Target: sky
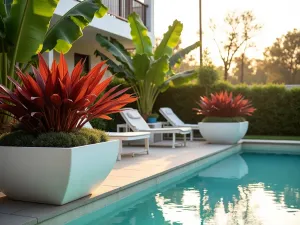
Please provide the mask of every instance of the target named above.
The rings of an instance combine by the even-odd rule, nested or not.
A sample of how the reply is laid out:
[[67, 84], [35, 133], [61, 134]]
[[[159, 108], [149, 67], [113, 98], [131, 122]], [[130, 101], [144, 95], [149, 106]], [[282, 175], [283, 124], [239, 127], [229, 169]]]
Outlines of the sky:
[[[252, 58], [263, 58], [263, 53], [265, 48], [272, 45], [276, 38], [281, 36], [294, 28], [300, 29], [300, 0], [214, 0], [202, 0], [203, 47], [208, 49], [213, 62], [217, 65], [222, 64], [215, 42], [213, 40], [213, 35], [209, 28], [209, 22], [211, 18], [219, 28], [219, 32], [216, 35], [219, 42], [225, 39], [224, 30], [222, 30], [223, 20], [226, 14], [231, 11], [242, 12], [246, 10], [252, 10], [256, 18], [256, 22], [262, 25], [262, 28], [252, 40], [256, 43], [256, 47], [252, 48], [247, 51], [247, 56]], [[155, 20], [154, 29], [156, 37], [162, 37], [174, 20], [177, 19], [183, 23], [184, 27], [182, 34], [182, 46], [185, 47], [197, 41], [199, 38], [197, 31], [199, 31], [199, 0], [155, 0], [154, 16]], [[194, 51], [193, 53], [199, 60], [199, 51]]]

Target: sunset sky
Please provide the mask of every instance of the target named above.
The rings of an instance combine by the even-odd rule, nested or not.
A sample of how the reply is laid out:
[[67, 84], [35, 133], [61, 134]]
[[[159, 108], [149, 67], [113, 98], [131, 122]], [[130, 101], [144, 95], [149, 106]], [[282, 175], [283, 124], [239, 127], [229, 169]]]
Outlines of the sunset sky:
[[[247, 55], [250, 57], [262, 58], [264, 49], [272, 44], [276, 38], [295, 28], [300, 29], [300, 15], [299, 11], [300, 7], [300, 0], [287, 0], [283, 1], [275, 0], [202, 0], [203, 36], [203, 46], [209, 50], [214, 63], [220, 65], [221, 61], [215, 44], [213, 40], [213, 35], [209, 28], [209, 20], [213, 19], [218, 26], [224, 24], [223, 19], [228, 11], [234, 11], [241, 12], [247, 10], [252, 10], [257, 19], [256, 21], [264, 27], [262, 29], [257, 35], [254, 40], [257, 48], [249, 49]], [[187, 46], [198, 40], [197, 32], [199, 29], [199, 11], [198, 0], [155, 0], [155, 37], [162, 37], [163, 33], [167, 30], [168, 26], [176, 19], [180, 20], [184, 25], [184, 29], [182, 35], [183, 47]], [[216, 37], [220, 40], [224, 39], [222, 27]], [[193, 53], [199, 58], [199, 51]]]

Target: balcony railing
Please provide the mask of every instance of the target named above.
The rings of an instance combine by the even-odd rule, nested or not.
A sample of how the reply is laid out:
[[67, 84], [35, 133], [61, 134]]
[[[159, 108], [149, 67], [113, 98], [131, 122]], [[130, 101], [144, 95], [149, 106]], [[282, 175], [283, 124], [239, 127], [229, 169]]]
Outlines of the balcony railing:
[[[109, 8], [109, 14], [118, 18], [122, 20], [127, 21], [128, 15], [132, 13], [133, 12], [135, 12], [140, 15], [141, 18], [145, 25], [146, 23], [146, 11], [147, 5], [137, 0], [102, 0], [102, 3]], [[81, 0], [77, 0], [79, 1]]]

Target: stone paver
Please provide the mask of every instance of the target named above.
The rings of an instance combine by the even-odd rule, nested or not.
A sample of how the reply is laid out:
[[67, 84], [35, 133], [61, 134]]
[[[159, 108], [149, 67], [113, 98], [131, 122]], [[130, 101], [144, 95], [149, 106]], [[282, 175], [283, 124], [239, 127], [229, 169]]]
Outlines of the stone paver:
[[[168, 147], [160, 147], [150, 148], [150, 155], [138, 155], [134, 157], [123, 157], [121, 161], [117, 162], [114, 168], [102, 185], [94, 191], [91, 195], [70, 203], [63, 206], [56, 206], [32, 203], [28, 203], [10, 200], [5, 197], [0, 197], [0, 213], [5, 216], [0, 217], [0, 224], [19, 225], [40, 223], [49, 219], [63, 214], [67, 212], [71, 212], [80, 207], [84, 207], [89, 204], [96, 203], [98, 208], [117, 200], [113, 194], [119, 192], [122, 197], [129, 187], [134, 188], [135, 185], [156, 176], [162, 175], [167, 171], [200, 159], [223, 151], [230, 147], [230, 145], [209, 145], [204, 142], [189, 142], [187, 147], [179, 147], [175, 149]], [[13, 223], [4, 223], [4, 221], [8, 221], [9, 217]], [[124, 147], [127, 148], [136, 148], [134, 147]]]
[[33, 225], [37, 223], [37, 219], [35, 218], [25, 217], [13, 215], [8, 214], [4, 214], [0, 213], [0, 224], [3, 225], [21, 225], [19, 224], [26, 225]]

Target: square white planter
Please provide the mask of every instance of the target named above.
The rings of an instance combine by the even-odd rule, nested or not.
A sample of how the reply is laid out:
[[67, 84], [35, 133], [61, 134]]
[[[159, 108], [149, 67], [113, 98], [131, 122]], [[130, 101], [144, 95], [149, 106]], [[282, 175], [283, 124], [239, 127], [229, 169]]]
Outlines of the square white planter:
[[244, 121], [246, 122], [231, 122], [227, 123], [209, 122], [202, 122], [198, 123], [200, 132], [204, 139], [206, 139], [209, 143], [216, 144], [234, 144], [236, 143], [244, 137], [248, 129], [248, 121]]
[[103, 182], [114, 166], [117, 160], [119, 144], [119, 140], [115, 140], [96, 144], [69, 148], [30, 147], [12, 147], [0, 146], [0, 189], [11, 199], [34, 202], [58, 205], [62, 205], [88, 195]]

